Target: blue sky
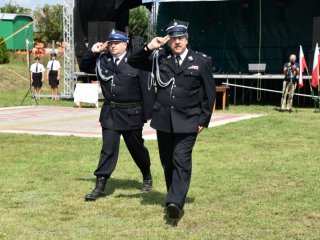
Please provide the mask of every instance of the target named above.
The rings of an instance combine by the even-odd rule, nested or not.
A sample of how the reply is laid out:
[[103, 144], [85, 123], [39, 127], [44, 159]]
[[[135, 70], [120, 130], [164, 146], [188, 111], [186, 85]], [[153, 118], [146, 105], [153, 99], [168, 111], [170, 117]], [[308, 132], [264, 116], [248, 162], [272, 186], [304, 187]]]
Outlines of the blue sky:
[[14, 4], [14, 5], [16, 4], [22, 7], [34, 9], [37, 7], [42, 7], [46, 4], [53, 5], [58, 4], [62, 4], [63, 2], [63, 0], [0, 0], [0, 7], [8, 3]]

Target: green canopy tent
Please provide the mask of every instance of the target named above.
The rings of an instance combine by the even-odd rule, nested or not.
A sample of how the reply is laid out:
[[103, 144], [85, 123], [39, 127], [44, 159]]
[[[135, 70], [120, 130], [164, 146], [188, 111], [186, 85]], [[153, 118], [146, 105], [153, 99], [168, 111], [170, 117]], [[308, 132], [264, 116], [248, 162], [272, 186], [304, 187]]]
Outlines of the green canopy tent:
[[[6, 42], [7, 46], [7, 49], [12, 50], [27, 50], [26, 41], [28, 39], [30, 43], [29, 49], [33, 47], [33, 24], [23, 29], [22, 28], [29, 24], [29, 23], [33, 21], [32, 17], [28, 15], [22, 14], [0, 13], [0, 34], [4, 39], [10, 37]], [[19, 32], [17, 34], [13, 35], [13, 34], [17, 32]]]

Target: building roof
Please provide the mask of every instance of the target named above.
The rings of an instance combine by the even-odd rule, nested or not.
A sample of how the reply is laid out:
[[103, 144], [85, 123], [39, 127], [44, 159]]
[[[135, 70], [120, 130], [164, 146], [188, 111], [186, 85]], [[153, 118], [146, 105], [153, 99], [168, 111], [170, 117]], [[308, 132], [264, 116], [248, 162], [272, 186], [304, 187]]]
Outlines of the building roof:
[[17, 17], [22, 16], [30, 18], [32, 21], [33, 19], [30, 15], [24, 14], [20, 14], [4, 13], [0, 13], [0, 20], [15, 20]]

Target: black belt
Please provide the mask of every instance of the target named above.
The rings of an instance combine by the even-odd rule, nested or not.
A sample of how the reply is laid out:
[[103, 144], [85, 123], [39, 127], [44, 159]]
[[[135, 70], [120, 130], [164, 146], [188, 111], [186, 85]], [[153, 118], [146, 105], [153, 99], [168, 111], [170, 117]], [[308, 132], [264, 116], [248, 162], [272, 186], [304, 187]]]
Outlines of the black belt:
[[105, 103], [111, 107], [114, 108], [132, 108], [137, 107], [142, 105], [142, 103], [140, 102], [124, 103], [119, 103], [107, 100], [105, 100]]

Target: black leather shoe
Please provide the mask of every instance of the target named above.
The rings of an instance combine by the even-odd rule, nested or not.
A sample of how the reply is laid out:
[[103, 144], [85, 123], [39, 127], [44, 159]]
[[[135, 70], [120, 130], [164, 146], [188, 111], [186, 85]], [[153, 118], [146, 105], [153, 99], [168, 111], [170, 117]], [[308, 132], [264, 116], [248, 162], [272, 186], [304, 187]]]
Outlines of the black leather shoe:
[[165, 206], [163, 212], [164, 213], [166, 214], [167, 212], [167, 206]]
[[86, 201], [94, 201], [98, 199], [98, 198], [105, 197], [106, 195], [105, 191], [105, 187], [107, 179], [104, 177], [98, 177], [96, 180], [96, 185], [94, 189], [91, 193], [86, 195], [85, 198]]
[[143, 181], [143, 185], [141, 189], [141, 191], [145, 193], [145, 192], [149, 192], [151, 191], [153, 186], [153, 182], [152, 178], [148, 179], [144, 179]]
[[94, 201], [98, 199], [99, 198], [104, 197], [106, 196], [105, 192], [100, 190], [96, 188], [91, 192], [92, 193], [86, 195], [85, 198], [86, 201]]
[[169, 218], [179, 218], [182, 210], [181, 209], [177, 204], [173, 203], [169, 203], [167, 206], [167, 213]]

